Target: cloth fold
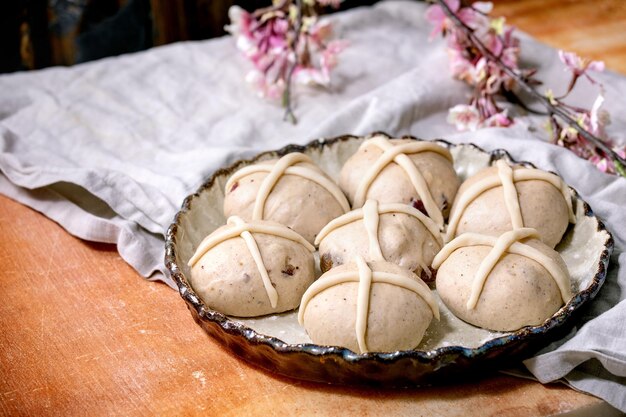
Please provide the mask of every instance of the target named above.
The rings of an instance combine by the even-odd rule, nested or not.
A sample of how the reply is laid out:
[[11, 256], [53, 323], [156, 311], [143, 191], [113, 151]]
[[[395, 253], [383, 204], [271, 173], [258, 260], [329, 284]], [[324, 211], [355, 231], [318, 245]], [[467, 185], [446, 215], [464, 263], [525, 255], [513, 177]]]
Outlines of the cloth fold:
[[[79, 238], [116, 244], [122, 257], [143, 276], [173, 285], [163, 266], [163, 235], [184, 198], [195, 190], [213, 171], [239, 158], [292, 143], [303, 144], [315, 138], [383, 131], [393, 135], [409, 134], [426, 139], [443, 137], [453, 142], [473, 142], [487, 150], [506, 148], [515, 159], [532, 161], [541, 168], [558, 172], [592, 207], [613, 234], [616, 243], [606, 283], [574, 331], [524, 363], [540, 382], [563, 378], [574, 387], [598, 396], [626, 413], [626, 328], [626, 253], [626, 180], [599, 172], [590, 163], [542, 140], [544, 119], [527, 115], [509, 129], [495, 128], [458, 134], [446, 121], [448, 107], [466, 102], [469, 88], [449, 75], [447, 52], [442, 40], [427, 42], [430, 28], [424, 17], [424, 3], [390, 1], [331, 15], [339, 36], [349, 41], [351, 46], [342, 53], [329, 92], [307, 87], [296, 89], [297, 126], [282, 121], [282, 108], [257, 97], [243, 80], [249, 64], [240, 56], [230, 36], [210, 41], [180, 43], [67, 68], [58, 68], [0, 76], [0, 192], [47, 215]], [[556, 92], [565, 90], [567, 81], [555, 50], [522, 34], [522, 61], [539, 69], [537, 77]], [[615, 116], [608, 132], [623, 143], [626, 130], [626, 78], [609, 72], [596, 75], [606, 86], [606, 107]], [[571, 97], [573, 103], [590, 107], [597, 88], [584, 82]]]

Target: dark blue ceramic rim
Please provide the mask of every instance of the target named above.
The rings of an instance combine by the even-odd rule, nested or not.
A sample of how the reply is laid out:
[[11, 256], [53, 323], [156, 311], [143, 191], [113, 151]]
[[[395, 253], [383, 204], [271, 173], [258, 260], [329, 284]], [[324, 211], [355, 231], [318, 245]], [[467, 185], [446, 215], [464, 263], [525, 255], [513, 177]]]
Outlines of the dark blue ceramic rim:
[[[464, 376], [468, 374], [513, 364], [532, 355], [536, 351], [562, 336], [572, 327], [581, 308], [596, 296], [605, 280], [609, 261], [614, 245], [612, 236], [601, 221], [594, 215], [588, 204], [584, 202], [585, 215], [596, 219], [598, 232], [606, 231], [608, 236], [594, 276], [587, 288], [575, 294], [569, 302], [541, 325], [525, 327], [517, 331], [490, 340], [478, 347], [448, 346], [427, 351], [409, 350], [386, 353], [375, 353], [358, 354], [346, 348], [311, 344], [288, 344], [277, 338], [261, 334], [207, 307], [194, 291], [180, 269], [177, 251], [178, 230], [181, 219], [191, 208], [195, 200], [205, 189], [212, 187], [217, 176], [231, 174], [243, 165], [251, 163], [267, 155], [281, 155], [313, 148], [321, 148], [338, 142], [356, 139], [361, 137], [346, 135], [330, 139], [313, 141], [304, 146], [290, 145], [276, 151], [263, 152], [252, 159], [239, 161], [226, 168], [218, 170], [196, 192], [185, 199], [166, 235], [165, 264], [195, 320], [207, 333], [222, 343], [226, 348], [254, 365], [269, 371], [293, 378], [327, 383], [396, 386], [413, 386], [429, 384]], [[488, 152], [473, 144], [464, 144], [491, 155], [491, 161], [504, 158], [516, 163], [506, 150], [500, 149]], [[443, 140], [435, 140], [447, 148], [458, 146]], [[380, 131], [367, 136], [379, 135], [390, 136]], [[529, 166], [535, 166], [528, 162], [516, 162]], [[409, 139], [422, 140], [409, 136], [404, 136]]]

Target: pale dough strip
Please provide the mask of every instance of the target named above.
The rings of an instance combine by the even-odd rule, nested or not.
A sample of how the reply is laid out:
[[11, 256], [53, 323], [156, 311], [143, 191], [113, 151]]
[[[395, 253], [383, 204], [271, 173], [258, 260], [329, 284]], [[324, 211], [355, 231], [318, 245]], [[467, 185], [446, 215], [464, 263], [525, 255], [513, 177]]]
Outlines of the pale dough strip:
[[529, 228], [520, 228], [502, 234], [496, 241], [490, 252], [481, 262], [472, 283], [471, 293], [466, 305], [469, 310], [475, 308], [487, 278], [500, 259], [512, 244], [517, 241], [530, 237], [539, 237], [538, 233], [535, 229]]
[[513, 170], [504, 160], [500, 159], [496, 163], [498, 170], [498, 175], [502, 184], [505, 204], [510, 217], [513, 229], [516, 229], [524, 227], [522, 214], [516, 187], [513, 178]]
[[278, 294], [271, 282], [256, 242], [251, 232], [264, 233], [289, 239], [302, 244], [313, 252], [315, 248], [311, 245], [299, 235], [286, 227], [278, 227], [270, 225], [250, 225], [237, 216], [230, 216], [227, 221], [227, 225], [234, 226], [229, 230], [225, 230], [220, 233], [211, 235], [204, 239], [188, 263], [189, 267], [193, 267], [198, 260], [210, 249], [220, 243], [237, 236], [241, 237], [244, 241], [256, 265], [272, 307], [275, 308], [278, 300]]
[[[494, 175], [483, 179], [474, 184], [464, 191], [458, 202], [454, 206], [453, 211], [450, 218], [445, 240], [449, 241], [453, 238], [461, 218], [464, 212], [471, 202], [483, 193], [491, 189], [502, 185], [502, 181], [498, 175]], [[540, 180], [548, 182], [560, 191], [564, 198], [568, 208], [569, 223], [575, 223], [576, 221], [573, 211], [570, 192], [566, 184], [557, 175], [536, 169], [522, 168], [513, 170], [512, 176], [514, 182], [533, 180]]]
[[[378, 205], [378, 214], [395, 213], [400, 213], [415, 217], [423, 224], [440, 245], [444, 243], [439, 229], [432, 219], [425, 215], [420, 211], [409, 205], [398, 203], [393, 203], [389, 204], [382, 204]], [[318, 234], [315, 240], [315, 244], [319, 245], [322, 239], [335, 230], [343, 226], [362, 219], [364, 216], [362, 207], [351, 211], [329, 222]]]
[[372, 281], [372, 271], [360, 255], [356, 257], [356, 262], [358, 270], [359, 279], [356, 312], [356, 324], [355, 322], [357, 342], [361, 353], [367, 352], [366, 336], [369, 311], [370, 293]]
[[278, 299], [278, 294], [276, 290], [273, 286], [268, 274], [261, 255], [258, 246], [251, 233], [245, 230], [241, 235], [244, 240], [261, 276], [263, 284], [271, 304], [272, 308], [276, 307]]
[[[353, 282], [359, 283], [357, 298], [357, 324], [355, 329], [357, 338], [357, 341], [362, 340], [364, 344], [358, 343], [362, 354], [368, 350], [363, 350], [365, 343], [365, 336], [367, 329], [367, 319], [369, 307], [365, 308], [364, 305], [366, 299], [368, 307], [372, 283], [384, 283], [400, 287], [413, 292], [423, 299], [432, 311], [434, 317], [438, 320], [440, 319], [439, 310], [435, 299], [427, 285], [421, 280], [416, 281], [398, 274], [383, 272], [372, 271], [367, 264], [362, 258], [357, 256], [356, 261], [358, 270], [338, 273], [319, 279], [308, 288], [302, 298], [298, 314], [298, 321], [302, 326], [304, 323], [304, 316], [307, 305], [313, 297], [327, 289], [344, 283]], [[365, 285], [360, 283], [363, 279], [368, 280], [368, 277], [363, 275], [364, 267], [371, 272], [371, 280], [365, 293]], [[365, 319], [359, 319], [359, 313], [365, 314]]]
[[319, 185], [328, 191], [335, 199], [339, 204], [344, 212], [350, 211], [350, 205], [340, 188], [332, 181], [322, 174], [311, 168], [304, 166], [291, 166], [297, 163], [304, 162], [314, 164], [312, 160], [307, 156], [301, 153], [291, 153], [284, 156], [273, 165], [265, 165], [259, 164], [247, 166], [237, 171], [230, 177], [225, 186], [225, 192], [229, 191], [234, 183], [251, 174], [259, 172], [264, 172], [269, 173], [263, 180], [256, 197], [253, 212], [253, 219], [258, 220], [263, 218], [263, 213], [266, 200], [269, 195], [281, 176], [286, 175], [293, 175], [301, 177], [311, 181]]
[[[568, 275], [562, 271], [559, 265], [553, 260], [536, 249], [520, 242], [513, 242], [506, 250], [506, 252], [526, 257], [536, 262], [546, 269], [556, 283], [560, 291], [563, 302], [566, 303], [571, 296], [570, 282]], [[463, 247], [476, 246], [488, 246], [495, 247], [498, 241], [498, 237], [473, 233], [465, 233], [446, 244], [442, 249], [435, 257], [432, 264], [433, 269], [439, 269], [442, 263], [456, 250]], [[522, 236], [526, 229], [535, 230], [529, 228], [522, 228], [508, 233], [520, 233]]]
[[369, 145], [374, 145], [383, 150], [383, 153], [367, 171], [358, 186], [354, 199], [353, 207], [359, 207], [364, 204], [368, 190], [375, 179], [386, 166], [393, 161], [399, 165], [405, 172], [423, 203], [426, 210], [429, 215], [441, 229], [444, 223], [442, 213], [434, 199], [423, 176], [413, 162], [407, 155], [424, 152], [435, 152], [443, 156], [452, 161], [452, 157], [448, 150], [431, 142], [413, 142], [400, 145], [394, 145], [387, 139], [383, 137], [375, 137], [364, 142], [360, 148]]
[[227, 225], [233, 227], [208, 236], [201, 243], [194, 254], [188, 262], [189, 267], [193, 267], [202, 256], [209, 250], [215, 246], [229, 239], [239, 236], [243, 238], [263, 280], [263, 284], [265, 288], [272, 307], [275, 308], [277, 304], [278, 295], [272, 284], [263, 261], [257, 244], [251, 232], [258, 233], [262, 233], [284, 238], [299, 243], [308, 249], [309, 251], [314, 252], [315, 248], [299, 234], [292, 230], [283, 226], [263, 224], [253, 224], [247, 223], [237, 216], [230, 216], [227, 221]]
[[369, 247], [369, 258], [372, 260], [381, 261], [385, 261], [380, 245], [378, 233], [379, 223], [380, 217], [379, 219], [378, 202], [375, 200], [367, 200], [362, 210], [363, 214], [363, 222], [368, 237]]
[[215, 246], [231, 238], [239, 236], [245, 231], [253, 233], [261, 233], [281, 237], [301, 244], [306, 247], [309, 251], [314, 252], [316, 248], [312, 245], [296, 232], [284, 226], [264, 224], [256, 224], [246, 223], [242, 225], [236, 225], [230, 220], [238, 216], [231, 216], [226, 223], [235, 226], [210, 235], [202, 241], [194, 254], [189, 261], [187, 265], [192, 266], [209, 250]]

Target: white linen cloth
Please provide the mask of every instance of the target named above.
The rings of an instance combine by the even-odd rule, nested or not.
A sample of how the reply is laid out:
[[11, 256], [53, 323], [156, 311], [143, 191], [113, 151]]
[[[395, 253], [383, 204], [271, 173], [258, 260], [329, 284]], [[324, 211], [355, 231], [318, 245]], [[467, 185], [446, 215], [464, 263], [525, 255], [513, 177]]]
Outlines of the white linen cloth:
[[[76, 66], [0, 76], [0, 192], [45, 214], [75, 235], [86, 240], [115, 243], [122, 257], [144, 277], [172, 284], [163, 267], [164, 233], [185, 197], [196, 189], [214, 170], [239, 158], [292, 143], [303, 144], [315, 138], [383, 131], [396, 135], [409, 134], [423, 138], [443, 137], [453, 142], [473, 142], [487, 150], [506, 148], [515, 159], [532, 161], [541, 168], [557, 171], [593, 208], [615, 237], [615, 249], [606, 283], [574, 332], [524, 363], [542, 383], [563, 378], [572, 386], [602, 398], [626, 412], [626, 231], [626, 179], [600, 173], [588, 162], [563, 149], [541, 141], [543, 118], [525, 118], [509, 129], [495, 128], [459, 134], [445, 121], [448, 107], [466, 102], [470, 88], [450, 77], [444, 41], [427, 42], [431, 28], [424, 18], [425, 3], [391, 1], [332, 15], [339, 36], [350, 41], [350, 47], [340, 55], [331, 91], [297, 87], [295, 96], [298, 125], [282, 122], [282, 108], [258, 98], [243, 80], [250, 65], [238, 52], [231, 37], [199, 42], [180, 43]], [[564, 90], [568, 80], [555, 50], [522, 35], [522, 63], [539, 68], [538, 78], [557, 92]], [[606, 84], [606, 107], [614, 116], [610, 134], [623, 142], [626, 129], [626, 78], [606, 72], [596, 76]], [[590, 108], [597, 93], [590, 84], [583, 82], [572, 99]]]

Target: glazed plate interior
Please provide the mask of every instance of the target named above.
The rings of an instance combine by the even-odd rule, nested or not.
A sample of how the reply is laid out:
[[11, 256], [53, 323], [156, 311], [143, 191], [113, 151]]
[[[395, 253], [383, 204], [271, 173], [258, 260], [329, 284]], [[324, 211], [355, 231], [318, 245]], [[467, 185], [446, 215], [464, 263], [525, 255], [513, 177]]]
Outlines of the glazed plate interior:
[[[296, 378], [335, 383], [369, 383], [391, 385], [413, 385], [433, 382], [440, 378], [473, 370], [497, 366], [529, 356], [539, 348], [548, 344], [576, 321], [575, 311], [594, 297], [603, 282], [612, 247], [612, 238], [585, 202], [572, 190], [577, 223], [569, 228], [557, 249], [567, 264], [572, 280], [573, 298], [541, 326], [526, 327], [511, 333], [492, 332], [469, 325], [452, 315], [440, 300], [441, 320], [432, 322], [419, 346], [410, 351], [358, 354], [340, 347], [314, 345], [297, 321], [297, 311], [252, 318], [228, 317], [212, 310], [197, 297], [188, 281], [190, 271], [187, 263], [202, 239], [227, 221], [222, 212], [225, 184], [230, 175], [243, 166], [256, 161], [273, 158], [295, 151], [306, 153], [328, 174], [336, 179], [344, 162], [354, 153], [365, 137], [344, 136], [339, 138], [315, 141], [306, 146], [289, 146], [278, 151], [260, 154], [252, 160], [240, 161], [215, 173], [197, 192], [186, 199], [168, 232], [166, 246], [166, 263], [196, 321], [211, 335], [223, 343], [235, 353], [263, 368]], [[454, 158], [457, 174], [464, 180], [496, 159], [504, 158], [513, 162], [505, 151], [486, 152], [471, 144], [454, 145], [439, 140], [440, 145], [449, 148]]]

